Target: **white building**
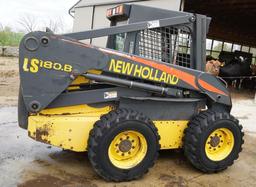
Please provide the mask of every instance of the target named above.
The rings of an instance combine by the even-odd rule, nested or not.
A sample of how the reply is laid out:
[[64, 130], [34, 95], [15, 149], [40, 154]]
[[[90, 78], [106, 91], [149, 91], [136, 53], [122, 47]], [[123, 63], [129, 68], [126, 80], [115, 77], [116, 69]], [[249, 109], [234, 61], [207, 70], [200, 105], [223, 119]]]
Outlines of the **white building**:
[[[172, 10], [177, 10], [177, 11], [181, 9], [182, 0], [79, 0], [70, 10], [70, 14], [74, 17], [73, 32], [83, 31], [88, 30], [99, 28], [107, 27], [111, 26], [109, 21], [106, 17], [106, 13], [107, 9], [108, 9], [115, 6], [116, 5], [124, 3], [130, 3], [143, 5]], [[105, 38], [101, 38], [93, 39], [92, 44], [97, 44], [97, 46], [105, 46], [106, 42], [106, 36]]]

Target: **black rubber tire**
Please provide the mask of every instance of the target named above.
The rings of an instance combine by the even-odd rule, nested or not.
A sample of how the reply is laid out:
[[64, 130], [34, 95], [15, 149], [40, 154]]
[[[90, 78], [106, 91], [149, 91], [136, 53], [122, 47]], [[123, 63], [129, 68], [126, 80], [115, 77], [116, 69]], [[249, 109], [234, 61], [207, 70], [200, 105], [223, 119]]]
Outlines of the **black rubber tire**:
[[[244, 134], [242, 131], [242, 126], [240, 125], [238, 120], [228, 113], [222, 113], [211, 111], [202, 112], [196, 116], [189, 122], [188, 127], [185, 131], [184, 142], [184, 153], [187, 158], [193, 166], [202, 171], [208, 173], [218, 172], [224, 170], [233, 164], [234, 160], [238, 159], [239, 154], [242, 150], [242, 145], [244, 142], [243, 138]], [[207, 138], [214, 130], [220, 128], [225, 128], [229, 129], [232, 133], [235, 139], [234, 146], [231, 152], [225, 159], [218, 161], [213, 161], [206, 156], [205, 149], [205, 145]]]
[[[119, 182], [122, 181], [128, 181], [139, 178], [143, 176], [143, 174], [147, 173], [149, 168], [153, 166], [158, 156], [158, 152], [160, 148], [159, 142], [160, 136], [158, 135], [158, 131], [151, 120], [142, 114], [132, 110], [126, 109], [117, 109], [101, 117], [100, 120], [95, 123], [94, 128], [90, 132], [90, 136], [88, 142], [88, 156], [91, 163], [95, 171], [102, 177], [106, 180]], [[143, 160], [139, 164], [132, 168], [128, 169], [121, 169], [113, 165], [110, 160], [108, 154], [108, 149], [111, 142], [115, 136], [121, 132], [128, 130], [133, 130], [141, 133], [145, 138], [147, 142], [148, 146], [147, 152]]]

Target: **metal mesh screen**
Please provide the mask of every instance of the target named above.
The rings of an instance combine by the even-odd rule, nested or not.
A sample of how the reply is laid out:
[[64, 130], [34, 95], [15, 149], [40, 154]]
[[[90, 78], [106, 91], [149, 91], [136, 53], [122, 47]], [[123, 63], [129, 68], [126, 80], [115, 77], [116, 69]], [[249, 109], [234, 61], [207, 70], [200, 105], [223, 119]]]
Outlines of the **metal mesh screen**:
[[154, 60], [161, 61], [168, 63], [171, 63], [186, 67], [191, 67], [190, 60], [190, 52], [191, 38], [191, 34], [181, 29], [172, 27], [164, 27], [162, 28], [148, 29], [140, 31], [139, 36], [139, 55], [143, 57], [149, 58]]

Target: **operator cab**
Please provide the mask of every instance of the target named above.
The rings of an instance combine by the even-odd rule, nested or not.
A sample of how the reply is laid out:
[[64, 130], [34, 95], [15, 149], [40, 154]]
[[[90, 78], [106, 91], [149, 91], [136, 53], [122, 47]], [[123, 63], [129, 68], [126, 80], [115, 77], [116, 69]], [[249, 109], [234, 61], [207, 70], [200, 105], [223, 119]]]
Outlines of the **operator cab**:
[[[140, 56], [154, 60], [179, 65], [184, 67], [193, 68], [195, 69], [194, 65], [191, 62], [190, 48], [191, 42], [191, 33], [188, 27], [173, 26], [163, 27], [157, 27], [158, 23], [158, 20], [153, 21], [147, 24], [152, 24], [152, 29], [147, 29], [134, 32], [127, 32], [121, 33], [114, 35], [108, 36], [107, 48], [115, 49], [119, 51]], [[149, 20], [151, 16], [156, 19], [162, 19], [166, 17], [175, 16], [176, 12], [169, 11], [163, 10], [156, 12], [152, 13], [144, 10], [140, 7], [140, 11], [135, 10], [139, 7], [130, 5], [124, 4], [107, 10], [106, 16], [111, 22], [111, 26], [117, 26], [129, 24], [136, 23]]]
[[[112, 8], [108, 9], [107, 12], [107, 17], [111, 22], [110, 26], [119, 26], [128, 24], [129, 17], [130, 13], [130, 5], [119, 5], [119, 6]], [[125, 49], [125, 45], [126, 33], [120, 33], [118, 34], [109, 36], [107, 44], [107, 47], [110, 48], [123, 52], [129, 52], [129, 50]], [[132, 51], [133, 53], [133, 49], [131, 49]]]

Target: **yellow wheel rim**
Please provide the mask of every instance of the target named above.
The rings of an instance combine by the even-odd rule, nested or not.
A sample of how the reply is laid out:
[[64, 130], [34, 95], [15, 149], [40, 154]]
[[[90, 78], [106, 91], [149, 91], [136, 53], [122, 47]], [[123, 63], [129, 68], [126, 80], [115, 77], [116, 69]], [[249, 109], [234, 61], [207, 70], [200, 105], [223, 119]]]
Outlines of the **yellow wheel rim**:
[[141, 133], [135, 131], [129, 130], [131, 131], [125, 131], [118, 134], [112, 141], [110, 145], [108, 150], [108, 154], [109, 158], [113, 165], [119, 168], [124, 169], [129, 169], [134, 167], [140, 163], [144, 158], [146, 154], [147, 150], [147, 142], [145, 138]]
[[207, 139], [206, 143], [205, 144], [205, 150], [207, 157], [211, 160], [216, 161], [220, 161], [226, 158], [231, 152], [234, 146], [234, 138], [233, 134], [229, 129], [225, 128], [219, 128], [212, 132]]

